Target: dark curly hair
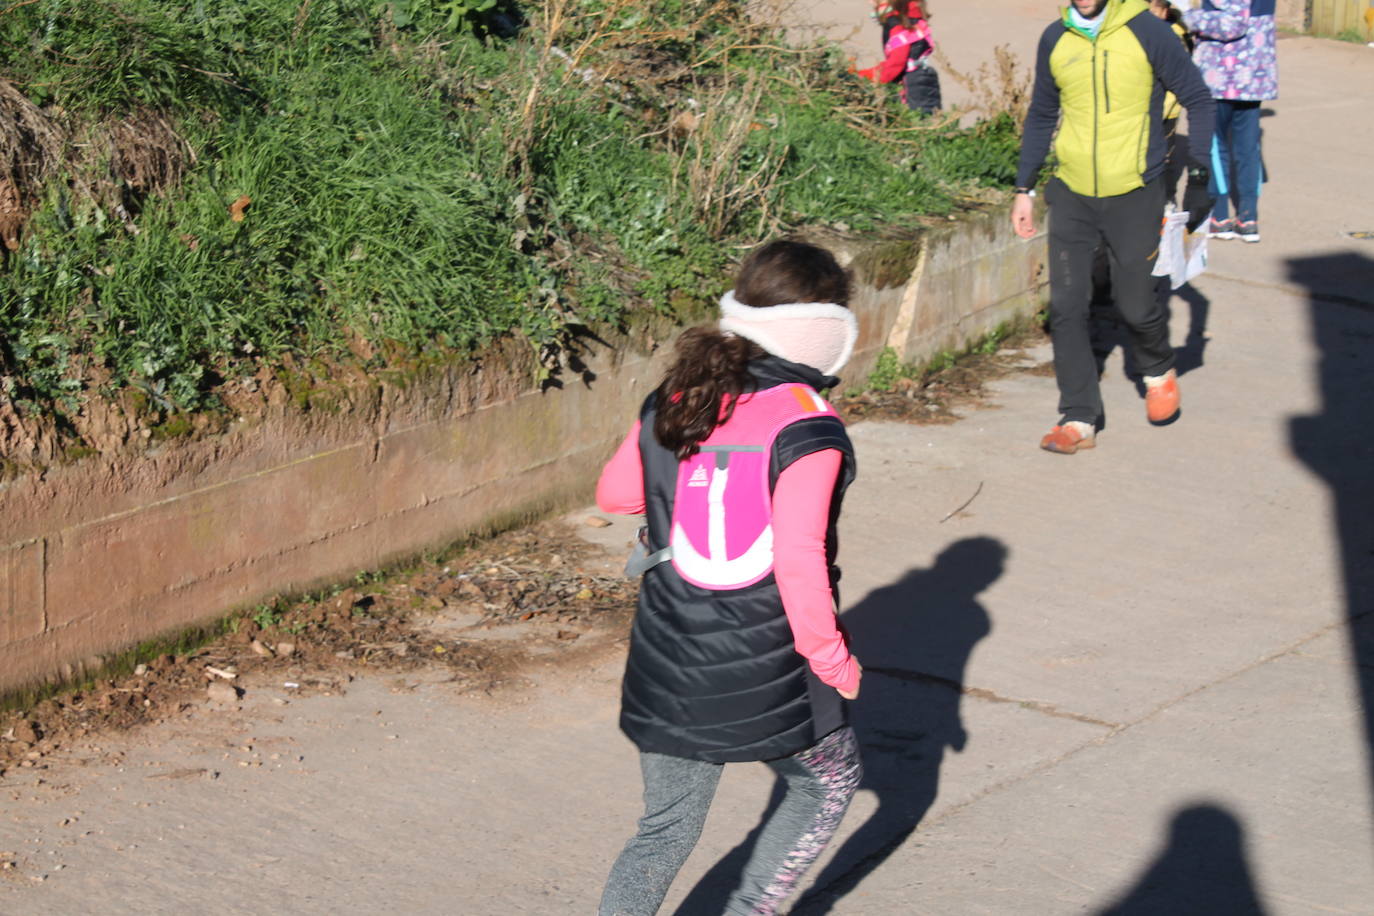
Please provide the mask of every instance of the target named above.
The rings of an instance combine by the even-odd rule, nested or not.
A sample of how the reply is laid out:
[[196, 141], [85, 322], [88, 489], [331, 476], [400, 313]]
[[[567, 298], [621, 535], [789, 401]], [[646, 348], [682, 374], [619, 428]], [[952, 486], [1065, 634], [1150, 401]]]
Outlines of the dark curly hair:
[[[696, 453], [702, 441], [732, 416], [736, 401], [751, 385], [748, 362], [765, 354], [758, 345], [742, 337], [725, 334], [713, 328], [699, 327], [684, 331], [677, 340], [675, 361], [657, 390], [657, 406], [653, 432], [658, 442], [682, 460]], [[782, 304], [825, 302], [846, 305], [849, 297], [849, 276], [827, 249], [799, 241], [778, 240], [755, 249], [743, 262], [736, 280], [734, 295], [740, 303], [759, 309]]]

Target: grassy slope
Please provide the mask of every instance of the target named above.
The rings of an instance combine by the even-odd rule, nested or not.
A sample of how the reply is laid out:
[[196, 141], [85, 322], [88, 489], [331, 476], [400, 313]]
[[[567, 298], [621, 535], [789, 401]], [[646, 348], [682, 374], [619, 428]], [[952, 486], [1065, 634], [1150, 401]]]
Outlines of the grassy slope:
[[[848, 75], [837, 52], [767, 51], [733, 8], [676, 0], [645, 4], [569, 0], [554, 42], [574, 60], [550, 53], [546, 20], [530, 9], [531, 24], [513, 39], [479, 41], [465, 24], [449, 29], [445, 3], [408, 0], [400, 17], [386, 4], [354, 0], [38, 0], [0, 15], [0, 72], [62, 138], [62, 159], [38, 168], [33, 137], [8, 136], [0, 164], [28, 194], [29, 224], [0, 273], [0, 392], [29, 413], [79, 411], [82, 399], [133, 385], [165, 411], [215, 408], [215, 385], [292, 353], [380, 366], [428, 353], [454, 358], [512, 332], [548, 352], [582, 325], [626, 324], [635, 309], [688, 313], [717, 292], [729, 259], [758, 238], [803, 223], [842, 223], [859, 230], [910, 223], [917, 214], [947, 212], [970, 185], [1007, 183], [1013, 166], [1015, 131], [1009, 120], [963, 132], [950, 128], [912, 130], [914, 117]], [[244, 195], [252, 200], [235, 222], [229, 206]], [[171, 139], [146, 127], [156, 121], [176, 131]]]

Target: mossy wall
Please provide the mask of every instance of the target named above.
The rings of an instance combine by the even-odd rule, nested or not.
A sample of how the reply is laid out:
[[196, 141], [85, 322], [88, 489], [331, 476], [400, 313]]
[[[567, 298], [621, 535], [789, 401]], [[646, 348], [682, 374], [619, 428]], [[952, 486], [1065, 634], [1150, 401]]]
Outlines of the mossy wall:
[[[666, 367], [673, 328], [594, 345], [556, 388], [523, 382], [518, 360], [448, 367], [414, 377], [359, 379], [354, 390], [339, 392], [332, 410], [303, 413], [289, 400], [262, 417], [204, 437], [171, 437], [143, 451], [91, 456], [17, 476], [0, 487], [0, 517], [11, 522], [0, 538], [0, 693], [94, 669], [102, 657], [163, 633], [201, 624], [274, 595], [318, 586], [490, 528], [497, 523], [588, 502], [598, 472]], [[1045, 275], [1043, 238], [1028, 243], [1013, 237], [1005, 211], [996, 209], [912, 238], [878, 241], [832, 236], [822, 239], [853, 267], [861, 337], [844, 377], [847, 384], [860, 384], [887, 346], [912, 362], [975, 340], [1002, 321], [1040, 308]]]

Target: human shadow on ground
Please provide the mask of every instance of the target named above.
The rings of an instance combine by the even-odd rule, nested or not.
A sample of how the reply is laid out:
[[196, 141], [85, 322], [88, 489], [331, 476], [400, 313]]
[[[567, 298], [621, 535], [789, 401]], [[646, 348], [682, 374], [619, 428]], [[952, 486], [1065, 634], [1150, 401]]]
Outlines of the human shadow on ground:
[[1245, 854], [1243, 827], [1233, 815], [1223, 808], [1208, 803], [1181, 809], [1173, 818], [1165, 847], [1135, 885], [1114, 903], [1097, 912], [1097, 916], [1217, 916], [1261, 916], [1265, 912], [1260, 904]]
[[1209, 299], [1189, 283], [1173, 291], [1167, 304], [1171, 312], [1175, 300], [1182, 300], [1189, 308], [1189, 325], [1183, 342], [1175, 347], [1176, 359], [1176, 369], [1179, 376], [1200, 368], [1204, 365], [1204, 353], [1208, 339], [1206, 332], [1210, 303]]
[[[1140, 397], [1144, 398], [1145, 388], [1143, 378], [1134, 363], [1129, 331], [1114, 304], [1108, 260], [1103, 250], [1095, 260], [1093, 279], [1093, 295], [1090, 306], [1090, 335], [1099, 378], [1104, 374], [1107, 362], [1114, 350], [1120, 348], [1123, 354], [1122, 375], [1134, 384]], [[1175, 345], [1177, 373], [1181, 376], [1203, 366], [1207, 337], [1206, 332], [1210, 306], [1209, 299], [1189, 283], [1171, 291], [1167, 278], [1159, 278], [1158, 294], [1166, 309], [1166, 321], [1171, 322], [1176, 301], [1180, 301], [1188, 307], [1189, 322], [1183, 343]]]
[[1374, 259], [1356, 252], [1290, 259], [1287, 263], [1288, 280], [1308, 290], [1312, 338], [1319, 351], [1316, 370], [1321, 403], [1316, 413], [1290, 418], [1290, 447], [1295, 455], [1330, 487], [1343, 583], [1343, 609], [1349, 628], [1348, 640], [1351, 668], [1361, 698], [1369, 782], [1374, 789], [1374, 472], [1374, 410], [1370, 407], [1374, 384]]
[[[959, 713], [964, 670], [974, 645], [991, 631], [990, 617], [975, 598], [1001, 575], [1008, 549], [998, 540], [979, 536], [959, 541], [944, 550], [930, 569], [913, 569], [894, 584], [874, 591], [842, 616], [855, 655], [865, 667], [860, 696], [851, 706], [851, 721], [860, 742], [864, 773], [861, 788], [877, 794], [878, 809], [843, 845], [792, 912], [798, 916], [824, 913], [895, 850], [914, 830], [936, 797], [940, 764], [947, 746], [961, 751], [967, 739]], [[730, 893], [735, 888], [763, 826], [781, 801], [783, 787], [779, 780], [760, 825], [709, 870], [674, 913], [679, 916], [721, 912]]]
[[723, 913], [730, 895], [739, 884], [745, 868], [764, 827], [774, 814], [785, 796], [786, 785], [781, 779], [777, 779], [768, 803], [758, 825], [740, 843], [724, 856], [701, 878], [674, 912], [675, 916], [701, 916], [707, 914]]
[[1002, 575], [1008, 551], [1003, 542], [985, 536], [959, 540], [940, 553], [931, 569], [913, 569], [895, 584], [875, 591], [843, 616], [855, 653], [866, 668], [861, 694], [853, 709], [853, 723], [860, 741], [865, 772], [861, 788], [876, 794], [877, 809], [843, 844], [791, 912], [797, 916], [828, 913], [836, 902], [879, 866], [910, 837], [937, 798], [940, 770], [946, 748], [962, 752], [968, 740], [960, 712], [965, 670], [974, 647], [991, 632], [993, 623], [977, 597]]

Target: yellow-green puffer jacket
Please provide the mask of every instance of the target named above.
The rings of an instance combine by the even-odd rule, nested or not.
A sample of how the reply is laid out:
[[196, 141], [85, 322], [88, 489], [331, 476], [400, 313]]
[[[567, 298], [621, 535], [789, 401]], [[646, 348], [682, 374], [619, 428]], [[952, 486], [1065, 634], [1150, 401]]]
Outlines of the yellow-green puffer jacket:
[[1094, 40], [1070, 27], [1067, 8], [1064, 14], [1065, 30], [1049, 57], [1050, 69], [1059, 87], [1063, 115], [1055, 148], [1059, 163], [1056, 175], [1076, 193], [1096, 197], [1119, 196], [1142, 186], [1150, 137], [1150, 101], [1155, 82], [1154, 71], [1138, 38], [1126, 25], [1129, 20], [1149, 9], [1146, 0], [1126, 0], [1108, 4], [1106, 18]]
[[1189, 116], [1189, 161], [1202, 166], [1210, 160], [1216, 103], [1184, 44], [1168, 24], [1150, 13], [1145, 0], [1106, 0], [1095, 38], [1076, 30], [1067, 10], [1044, 30], [1037, 48], [1034, 86], [1024, 126], [1015, 186], [1027, 190], [1035, 185], [1053, 139], [1058, 157], [1057, 177], [1076, 195], [1100, 198], [1117, 197], [1145, 186], [1164, 171], [1166, 148], [1162, 119], [1166, 91], [1174, 93]]

